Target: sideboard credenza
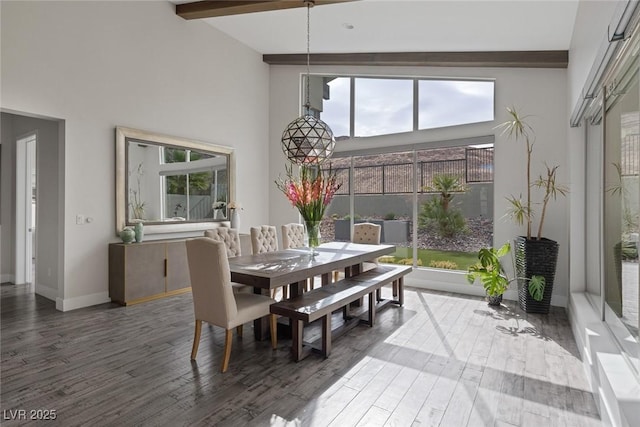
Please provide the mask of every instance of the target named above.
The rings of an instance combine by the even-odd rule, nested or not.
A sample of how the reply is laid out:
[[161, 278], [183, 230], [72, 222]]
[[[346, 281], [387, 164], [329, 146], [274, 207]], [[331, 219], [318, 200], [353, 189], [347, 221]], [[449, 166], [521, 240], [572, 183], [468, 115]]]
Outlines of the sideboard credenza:
[[128, 244], [120, 243], [109, 243], [109, 296], [112, 301], [124, 305], [129, 305], [183, 293], [190, 291], [190, 280], [185, 243], [185, 239], [174, 239], [170, 240], [154, 240]]

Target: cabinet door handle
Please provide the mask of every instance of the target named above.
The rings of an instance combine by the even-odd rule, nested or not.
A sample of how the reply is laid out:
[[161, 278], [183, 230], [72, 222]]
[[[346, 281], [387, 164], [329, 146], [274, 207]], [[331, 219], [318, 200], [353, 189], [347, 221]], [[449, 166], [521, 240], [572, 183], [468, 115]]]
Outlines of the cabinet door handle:
[[168, 261], [165, 257], [164, 264], [164, 277], [167, 277], [168, 265]]

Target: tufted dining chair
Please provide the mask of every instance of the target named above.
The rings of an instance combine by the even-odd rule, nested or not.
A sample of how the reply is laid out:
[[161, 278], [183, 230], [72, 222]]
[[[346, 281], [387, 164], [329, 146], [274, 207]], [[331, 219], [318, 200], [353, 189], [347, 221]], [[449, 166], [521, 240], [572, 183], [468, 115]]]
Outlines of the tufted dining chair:
[[282, 236], [282, 245], [283, 249], [298, 248], [306, 246], [304, 240], [305, 240], [304, 225], [296, 223], [291, 223], [281, 226]]
[[[358, 223], [353, 226], [352, 242], [362, 244], [380, 244], [381, 236], [381, 225], [365, 222], [363, 223]], [[374, 262], [363, 262], [363, 271], [365, 271], [376, 267], [378, 263], [377, 259], [371, 261]], [[334, 280], [337, 280], [337, 276], [334, 272]]]
[[[359, 223], [354, 225], [352, 242], [356, 243], [367, 244], [374, 244], [379, 245], [381, 241], [381, 231], [382, 227], [380, 225], [371, 223]], [[378, 259], [377, 258], [369, 262], [364, 262], [362, 269], [364, 271], [377, 267], [378, 263]], [[397, 296], [398, 290], [395, 281], [392, 286], [392, 290], [393, 296]], [[377, 298], [379, 301], [381, 298], [381, 291], [379, 288], [376, 292]]]
[[[304, 225], [297, 223], [289, 223], [281, 226], [282, 236], [282, 249], [293, 249], [298, 248], [305, 247], [305, 236]], [[313, 289], [314, 279], [312, 278], [307, 278], [306, 290]]]
[[[379, 245], [381, 240], [381, 225], [366, 222], [362, 223], [354, 224], [352, 242], [354, 243]], [[367, 262], [363, 263], [363, 271], [374, 268], [378, 265], [378, 260], [377, 258], [371, 262]]]
[[275, 226], [264, 225], [257, 227], [251, 227], [250, 232], [253, 254], [257, 254], [276, 251], [278, 250], [278, 243], [276, 230]]
[[203, 321], [216, 326], [224, 328], [226, 332], [223, 358], [220, 372], [226, 372], [228, 368], [232, 344], [232, 335], [234, 327], [241, 338], [243, 324], [266, 316], [270, 317], [271, 346], [275, 350], [277, 346], [276, 316], [270, 314], [270, 305], [276, 301], [267, 296], [250, 293], [237, 293], [233, 292], [226, 247], [223, 242], [215, 241], [210, 238], [201, 237], [186, 240], [187, 256], [190, 274], [195, 318], [195, 330], [191, 356], [191, 360], [195, 360], [198, 349]]
[[352, 241], [353, 243], [372, 244], [380, 245], [381, 235], [381, 226], [376, 224], [370, 223], [364, 222], [366, 223], [360, 223], [354, 224]]
[[[205, 230], [204, 236], [224, 243], [226, 250], [227, 257], [241, 256], [241, 248], [238, 231], [234, 228], [222, 227]], [[234, 290], [238, 292], [252, 292], [252, 288], [249, 286], [237, 283], [233, 283]]]
[[226, 248], [226, 252], [228, 257], [233, 257], [241, 255], [241, 247], [240, 243], [239, 234], [237, 230], [233, 228], [223, 227], [218, 227], [204, 231], [204, 236], [224, 243]]
[[[250, 235], [253, 254], [259, 254], [269, 252], [273, 252], [278, 250], [278, 244], [276, 228], [275, 226], [266, 225], [262, 225], [258, 227], [250, 227]], [[287, 299], [287, 286], [282, 287], [283, 298]], [[271, 293], [272, 298], [275, 298], [276, 289], [273, 289]]]

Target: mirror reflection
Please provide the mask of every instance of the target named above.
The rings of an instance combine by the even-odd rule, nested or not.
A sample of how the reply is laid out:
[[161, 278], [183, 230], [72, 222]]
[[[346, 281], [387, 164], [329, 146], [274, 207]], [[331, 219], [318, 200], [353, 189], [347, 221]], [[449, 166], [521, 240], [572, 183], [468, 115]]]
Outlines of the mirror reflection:
[[192, 221], [226, 219], [227, 215], [226, 209], [228, 198], [228, 160], [226, 155], [214, 154], [202, 151], [150, 144], [146, 141], [128, 140], [128, 222], [142, 221], [146, 222], [171, 221]]
[[202, 142], [152, 133], [118, 126], [116, 130], [116, 173], [117, 200], [116, 231], [139, 222], [145, 223], [145, 232], [158, 233], [199, 230], [228, 219], [227, 205], [233, 194], [233, 152], [231, 148]]

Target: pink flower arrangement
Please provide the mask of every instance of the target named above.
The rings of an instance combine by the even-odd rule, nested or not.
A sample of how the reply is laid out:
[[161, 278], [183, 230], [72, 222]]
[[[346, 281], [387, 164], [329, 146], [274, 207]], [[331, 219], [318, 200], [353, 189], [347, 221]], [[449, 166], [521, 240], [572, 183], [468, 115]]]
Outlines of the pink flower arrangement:
[[305, 166], [301, 166], [299, 177], [294, 177], [293, 173], [293, 169], [290, 164], [286, 169], [286, 179], [280, 179], [276, 181], [276, 185], [285, 195], [294, 207], [298, 209], [305, 222], [317, 222], [321, 221], [327, 206], [329, 205], [338, 189], [342, 186], [337, 182], [335, 173], [332, 172], [331, 167], [325, 172], [319, 167]]

